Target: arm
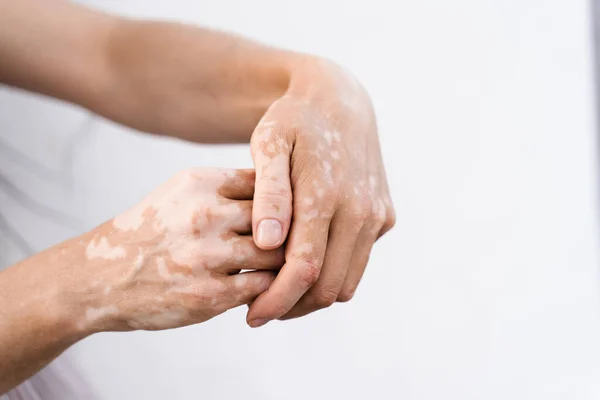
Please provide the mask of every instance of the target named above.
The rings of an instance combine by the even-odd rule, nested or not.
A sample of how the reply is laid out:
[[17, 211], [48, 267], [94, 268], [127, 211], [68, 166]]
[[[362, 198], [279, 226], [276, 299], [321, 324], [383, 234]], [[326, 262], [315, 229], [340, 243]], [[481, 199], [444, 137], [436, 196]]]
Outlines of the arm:
[[290, 63], [297, 55], [271, 49], [253, 42], [222, 33], [174, 23], [128, 20], [93, 11], [66, 1], [30, 0], [0, 0], [0, 82], [41, 93], [84, 106], [105, 117], [143, 131], [205, 142], [248, 142], [253, 129], [271, 104], [284, 93], [289, 83]]
[[[269, 48], [231, 35], [179, 24], [120, 19], [84, 10], [74, 5], [59, 2], [44, 10], [50, 15], [38, 24], [45, 32], [35, 39], [49, 41], [47, 48], [58, 48], [66, 42], [83, 61], [72, 62], [73, 76], [82, 76], [93, 83], [73, 84], [58, 66], [49, 69], [63, 79], [52, 79], [45, 69], [30, 68], [39, 75], [29, 86], [27, 78], [15, 79], [8, 73], [8, 82], [77, 103], [116, 121], [140, 130], [200, 142], [250, 142], [256, 173], [256, 199], [252, 216], [255, 243], [264, 250], [280, 247], [286, 240], [286, 263], [271, 289], [259, 297], [249, 310], [248, 321], [254, 327], [273, 319], [297, 317], [352, 297], [361, 279], [374, 243], [395, 224], [395, 216], [381, 155], [374, 110], [366, 91], [352, 75], [332, 62], [316, 57]], [[7, 14], [20, 15], [29, 27], [38, 25], [32, 16], [17, 10], [25, 4], [43, 6], [44, 0], [0, 1], [0, 25], [9, 21], [0, 41], [20, 63], [8, 63], [16, 70], [45, 61], [16, 55], [28, 46], [11, 46], [10, 32], [22, 30]], [[90, 38], [74, 45], [69, 33], [60, 33], [69, 25], [89, 27], [78, 32]], [[60, 65], [65, 60], [48, 57], [50, 61]]]
[[74, 343], [86, 336], [86, 332], [77, 330], [71, 320], [71, 316], [77, 312], [75, 304], [66, 306], [60, 300], [60, 287], [65, 281], [59, 276], [54, 276], [53, 271], [64, 270], [69, 264], [82, 262], [72, 252], [78, 246], [74, 239], [53, 248], [49, 249], [0, 272], [0, 395], [42, 368]]
[[[49, 249], [0, 273], [0, 395], [33, 374], [74, 343], [96, 332], [169, 329], [203, 322], [232, 308], [251, 302], [270, 285], [274, 278], [273, 272], [283, 264], [283, 250], [263, 251], [255, 246], [250, 235], [252, 198], [255, 177], [253, 172], [209, 169], [195, 169], [180, 173], [157, 189], [139, 204], [112, 220], [81, 236]], [[172, 207], [173, 202], [179, 204], [175, 212]], [[239, 270], [254, 270], [240, 275]]]

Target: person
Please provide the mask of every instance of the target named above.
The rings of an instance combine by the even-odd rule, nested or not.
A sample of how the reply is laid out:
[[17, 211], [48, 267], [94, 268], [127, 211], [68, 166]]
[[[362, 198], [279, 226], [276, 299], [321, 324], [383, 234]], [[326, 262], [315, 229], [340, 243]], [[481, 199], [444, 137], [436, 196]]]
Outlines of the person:
[[295, 318], [353, 298], [375, 241], [395, 225], [395, 217], [382, 162], [373, 107], [362, 85], [346, 70], [325, 58], [268, 47], [237, 36], [178, 23], [128, 19], [96, 11], [66, 1], [28, 0], [0, 0], [0, 82], [78, 105], [107, 118], [140, 131], [203, 143], [250, 143], [255, 170], [190, 169], [177, 174], [134, 207], [86, 233], [30, 257], [0, 272], [0, 394], [25, 380], [74, 343], [96, 332], [165, 329], [200, 323], [238, 305], [249, 304], [247, 323], [256, 328], [272, 320]]

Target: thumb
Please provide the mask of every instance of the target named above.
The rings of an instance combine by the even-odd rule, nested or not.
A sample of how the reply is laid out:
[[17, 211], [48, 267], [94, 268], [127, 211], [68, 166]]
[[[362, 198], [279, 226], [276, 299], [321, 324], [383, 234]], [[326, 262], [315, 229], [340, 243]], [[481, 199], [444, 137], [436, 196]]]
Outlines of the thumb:
[[290, 179], [290, 162], [291, 144], [282, 130], [272, 124], [266, 123], [258, 126], [253, 135], [251, 141], [252, 152], [256, 173], [256, 179], [252, 215], [253, 238], [256, 245], [263, 250], [273, 249], [279, 247], [285, 241], [290, 227], [292, 211], [292, 193]]

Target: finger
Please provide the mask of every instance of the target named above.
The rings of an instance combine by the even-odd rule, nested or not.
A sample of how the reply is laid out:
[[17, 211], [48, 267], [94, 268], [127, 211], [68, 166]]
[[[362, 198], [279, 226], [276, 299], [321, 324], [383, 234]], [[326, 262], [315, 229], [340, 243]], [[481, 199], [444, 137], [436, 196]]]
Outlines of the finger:
[[255, 243], [262, 249], [270, 249], [280, 246], [284, 241], [288, 233], [291, 219], [292, 203], [292, 194], [290, 180], [290, 152], [292, 147], [287, 138], [292, 136], [276, 123], [266, 123], [260, 122], [252, 136], [251, 145], [256, 174], [253, 214], [253, 231]]
[[238, 234], [243, 235], [251, 234], [252, 230], [252, 216], [253, 200], [244, 200], [242, 201], [234, 201], [226, 202], [222, 208], [223, 216], [226, 221], [226, 228]]
[[379, 233], [380, 228], [375, 229], [371, 226], [365, 224], [359, 235], [347, 275], [342, 286], [342, 288], [338, 297], [338, 301], [343, 302], [350, 301], [353, 297], [361, 280], [367, 266], [371, 251]]
[[218, 270], [221, 272], [229, 274], [238, 270], [279, 270], [285, 262], [285, 251], [284, 247], [270, 250], [264, 250], [257, 248], [251, 236], [238, 236], [232, 240], [231, 256], [227, 261], [223, 262]]
[[222, 278], [227, 288], [226, 294], [218, 306], [221, 312], [246, 304], [251, 303], [255, 298], [268, 289], [275, 278], [275, 273], [267, 271], [252, 271], [229, 276]]
[[349, 270], [356, 243], [363, 224], [362, 220], [344, 212], [337, 212], [330, 225], [327, 247], [320, 276], [316, 283], [306, 292], [295, 306], [280, 319], [287, 319], [296, 318], [330, 306], [337, 301]]
[[391, 230], [396, 223], [396, 215], [392, 201], [388, 195], [380, 204], [380, 208], [383, 212], [384, 222], [377, 236], [377, 240], [381, 238], [384, 235]]
[[255, 173], [253, 169], [241, 169], [237, 170], [231, 170], [231, 172], [228, 176], [225, 182], [219, 189], [219, 194], [227, 199], [236, 200], [250, 200], [253, 198], [255, 186]]
[[[248, 312], [247, 318], [249, 325], [255, 327], [263, 325], [270, 320], [278, 318], [287, 313], [317, 280], [320, 274], [327, 244], [329, 226], [333, 212], [329, 213], [329, 207], [333, 207], [333, 201], [316, 204], [312, 207], [305, 207], [309, 202], [312, 206], [313, 199], [306, 197], [309, 201], [296, 201], [294, 208], [295, 219], [288, 240], [286, 252], [286, 263], [282, 268], [276, 280], [268, 291], [261, 295], [251, 306]], [[299, 188], [296, 193], [298, 199], [303, 199]]]

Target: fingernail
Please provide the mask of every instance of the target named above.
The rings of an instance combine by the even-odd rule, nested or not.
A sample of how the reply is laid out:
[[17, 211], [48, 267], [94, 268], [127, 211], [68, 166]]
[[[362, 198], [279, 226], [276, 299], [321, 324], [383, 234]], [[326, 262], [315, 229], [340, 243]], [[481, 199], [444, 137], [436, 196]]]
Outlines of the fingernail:
[[256, 319], [249, 322], [249, 326], [253, 328], [261, 327], [262, 326], [269, 322], [269, 320], [265, 319]]
[[268, 247], [277, 246], [281, 243], [282, 229], [281, 225], [278, 221], [271, 219], [267, 219], [260, 222], [257, 233], [257, 243], [259, 246]]

